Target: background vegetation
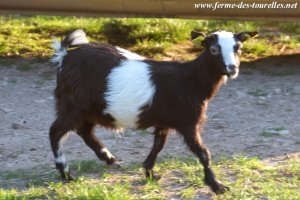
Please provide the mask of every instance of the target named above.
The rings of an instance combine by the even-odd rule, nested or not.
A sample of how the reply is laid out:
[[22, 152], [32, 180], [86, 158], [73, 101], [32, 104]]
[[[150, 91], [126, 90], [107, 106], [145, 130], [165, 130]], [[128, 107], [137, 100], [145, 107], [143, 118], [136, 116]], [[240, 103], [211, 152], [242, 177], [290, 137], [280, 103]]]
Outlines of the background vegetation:
[[246, 30], [250, 31], [257, 30], [260, 32], [259, 37], [251, 41], [246, 43], [244, 50], [244, 59], [248, 60], [271, 55], [294, 52], [300, 50], [300, 27], [299, 23], [285, 23], [271, 22], [249, 21], [192, 20], [172, 19], [149, 19], [131, 18], [127, 19], [109, 18], [87, 18], [65, 17], [57, 17], [35, 16], [31, 17], [17, 16], [0, 16], [0, 56], [43, 57], [47, 57], [52, 54], [51, 45], [51, 38], [55, 36], [58, 37], [63, 37], [67, 32], [81, 28], [85, 30], [92, 41], [107, 42], [111, 44], [121, 46], [146, 56], [154, 58], [170, 57], [171, 59], [176, 58], [178, 54], [184, 54], [183, 58], [190, 58], [189, 53], [193, 53], [192, 45], [189, 40], [191, 30], [198, 30], [208, 33], [217, 30], [228, 30], [237, 32]]

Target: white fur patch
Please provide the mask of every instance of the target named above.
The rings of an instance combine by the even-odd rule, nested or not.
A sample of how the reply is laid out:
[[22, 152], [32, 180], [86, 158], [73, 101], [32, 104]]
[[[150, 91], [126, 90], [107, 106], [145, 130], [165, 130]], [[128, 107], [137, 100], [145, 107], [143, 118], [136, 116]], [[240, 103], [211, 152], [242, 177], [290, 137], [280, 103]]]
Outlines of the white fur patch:
[[106, 147], [102, 148], [100, 151], [101, 153], [105, 153], [109, 159], [115, 158], [114, 157], [109, 151]]
[[52, 47], [55, 51], [53, 57], [51, 58], [51, 62], [58, 65], [60, 67], [64, 58], [67, 54], [67, 50], [61, 46], [61, 42], [60, 42], [56, 39], [54, 38], [52, 43]]
[[214, 33], [212, 33], [218, 36], [218, 42], [221, 47], [221, 52], [225, 65], [236, 65], [237, 63], [234, 56], [234, 46], [236, 43], [234, 36], [232, 32], [223, 31], [219, 31]]
[[87, 40], [86, 33], [81, 29], [79, 29], [71, 33], [69, 37], [71, 41], [71, 44], [69, 45], [80, 45], [89, 43], [88, 38]]
[[120, 54], [127, 58], [127, 59], [132, 60], [143, 60], [146, 58], [135, 53], [129, 51], [125, 49], [118, 47], [116, 47]]
[[65, 173], [69, 173], [69, 169], [68, 165], [65, 165], [64, 170]]
[[55, 157], [55, 160], [56, 163], [61, 163], [62, 164], [66, 163], [66, 160], [64, 154], [59, 155], [56, 159]]
[[[58, 65], [58, 67], [60, 67], [64, 58], [67, 54], [67, 49], [64, 47], [62, 47], [61, 42], [54, 38], [52, 43], [52, 47], [54, 50], [55, 51], [53, 57], [51, 58], [51, 62]], [[87, 40], [86, 33], [81, 29], [75, 31], [70, 34], [69, 39], [71, 43], [68, 45], [80, 45], [89, 43], [88, 38]]]
[[64, 153], [63, 155], [62, 149], [64, 141], [68, 138], [69, 134], [68, 132], [67, 134], [66, 134], [61, 138], [60, 139], [58, 143], [58, 148], [57, 152], [58, 156], [59, 157], [55, 158], [55, 162], [58, 163], [60, 163], [65, 164], [66, 163], [66, 159]]
[[107, 79], [107, 90], [104, 95], [104, 97], [108, 105], [104, 112], [110, 114], [116, 121], [116, 127], [128, 127], [135, 128], [137, 124], [138, 119], [138, 115], [141, 113], [140, 108], [147, 104], [151, 104], [152, 99], [155, 93], [155, 87], [152, 82], [150, 78], [150, 74], [149, 65], [141, 61], [135, 60], [125, 60], [118, 66], [113, 69], [109, 75]]

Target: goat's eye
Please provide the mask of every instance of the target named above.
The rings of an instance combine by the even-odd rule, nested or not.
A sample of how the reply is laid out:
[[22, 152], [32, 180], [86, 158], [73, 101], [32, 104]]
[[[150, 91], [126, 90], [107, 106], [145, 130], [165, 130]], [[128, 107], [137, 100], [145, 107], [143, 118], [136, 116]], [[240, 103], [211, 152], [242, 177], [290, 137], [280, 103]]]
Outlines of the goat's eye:
[[238, 52], [240, 50], [240, 46], [239, 45], [235, 45], [234, 48], [234, 52]]
[[241, 52], [242, 46], [241, 44], [238, 44], [234, 46], [234, 52], [239, 53]]
[[242, 46], [239, 45], [235, 45], [234, 48], [234, 52], [239, 55], [241, 55], [242, 49], [241, 51]]
[[212, 46], [211, 48], [210, 46], [210, 51], [212, 55], [218, 55], [219, 54], [219, 50], [216, 46]]

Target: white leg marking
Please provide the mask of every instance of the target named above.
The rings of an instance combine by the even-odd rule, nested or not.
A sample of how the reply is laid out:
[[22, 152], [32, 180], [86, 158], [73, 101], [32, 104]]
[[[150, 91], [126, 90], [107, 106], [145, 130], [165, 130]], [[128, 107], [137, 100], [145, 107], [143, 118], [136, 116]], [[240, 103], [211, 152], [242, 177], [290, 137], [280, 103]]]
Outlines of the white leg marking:
[[121, 63], [121, 65], [114, 68], [109, 75], [107, 79], [107, 90], [104, 95], [104, 97], [108, 105], [104, 112], [109, 114], [116, 119], [116, 126], [121, 127], [128, 127], [135, 128], [137, 124], [136, 123], [138, 120], [138, 115], [141, 113], [140, 108], [148, 104], [151, 104], [151, 102], [155, 93], [155, 87], [151, 80], [150, 75], [149, 65], [141, 61], [135, 60], [126, 60]]
[[102, 148], [100, 151], [101, 153], [105, 153], [109, 159], [115, 158], [109, 151], [106, 147]]
[[69, 133], [68, 133], [60, 139], [58, 143], [58, 148], [57, 152], [58, 156], [59, 157], [55, 158], [55, 162], [58, 163], [65, 164], [66, 162], [66, 160], [65, 156], [62, 151], [62, 147], [64, 142], [67, 138], [69, 135]]
[[58, 154], [60, 155], [56, 158], [55, 159], [56, 164], [57, 163], [61, 163], [62, 164], [66, 163], [66, 160], [64, 154]]
[[68, 173], [69, 172], [69, 168], [68, 165], [65, 165], [64, 170], [65, 173]]

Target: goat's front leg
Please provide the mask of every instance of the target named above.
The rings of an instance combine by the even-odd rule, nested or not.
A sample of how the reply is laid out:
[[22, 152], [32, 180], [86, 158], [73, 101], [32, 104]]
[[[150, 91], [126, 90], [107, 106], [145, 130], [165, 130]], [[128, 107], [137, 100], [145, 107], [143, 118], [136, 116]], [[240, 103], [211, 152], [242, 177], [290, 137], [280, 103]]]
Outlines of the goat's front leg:
[[101, 142], [96, 136], [94, 130], [94, 124], [88, 123], [84, 123], [81, 127], [77, 129], [77, 134], [81, 136], [86, 144], [92, 149], [100, 160], [105, 160], [108, 165], [116, 167], [120, 167], [120, 165], [117, 161], [116, 159], [105, 146], [105, 145], [101, 143]]
[[155, 177], [153, 173], [153, 166], [154, 168], [156, 158], [158, 154], [162, 149], [166, 141], [169, 130], [167, 129], [156, 128], [153, 134], [155, 135], [154, 140], [153, 146], [151, 151], [148, 156], [146, 160], [144, 161], [143, 166], [145, 170], [145, 174], [147, 178], [158, 179], [159, 179], [159, 177]]
[[205, 146], [201, 140], [200, 133], [200, 132], [196, 130], [191, 130], [193, 131], [188, 131], [182, 132], [182, 133], [187, 144], [192, 152], [198, 157], [204, 168], [205, 177], [204, 180], [207, 185], [216, 193], [220, 194], [225, 192], [229, 190], [229, 187], [224, 186], [215, 176], [210, 164], [210, 155], [209, 151]]

